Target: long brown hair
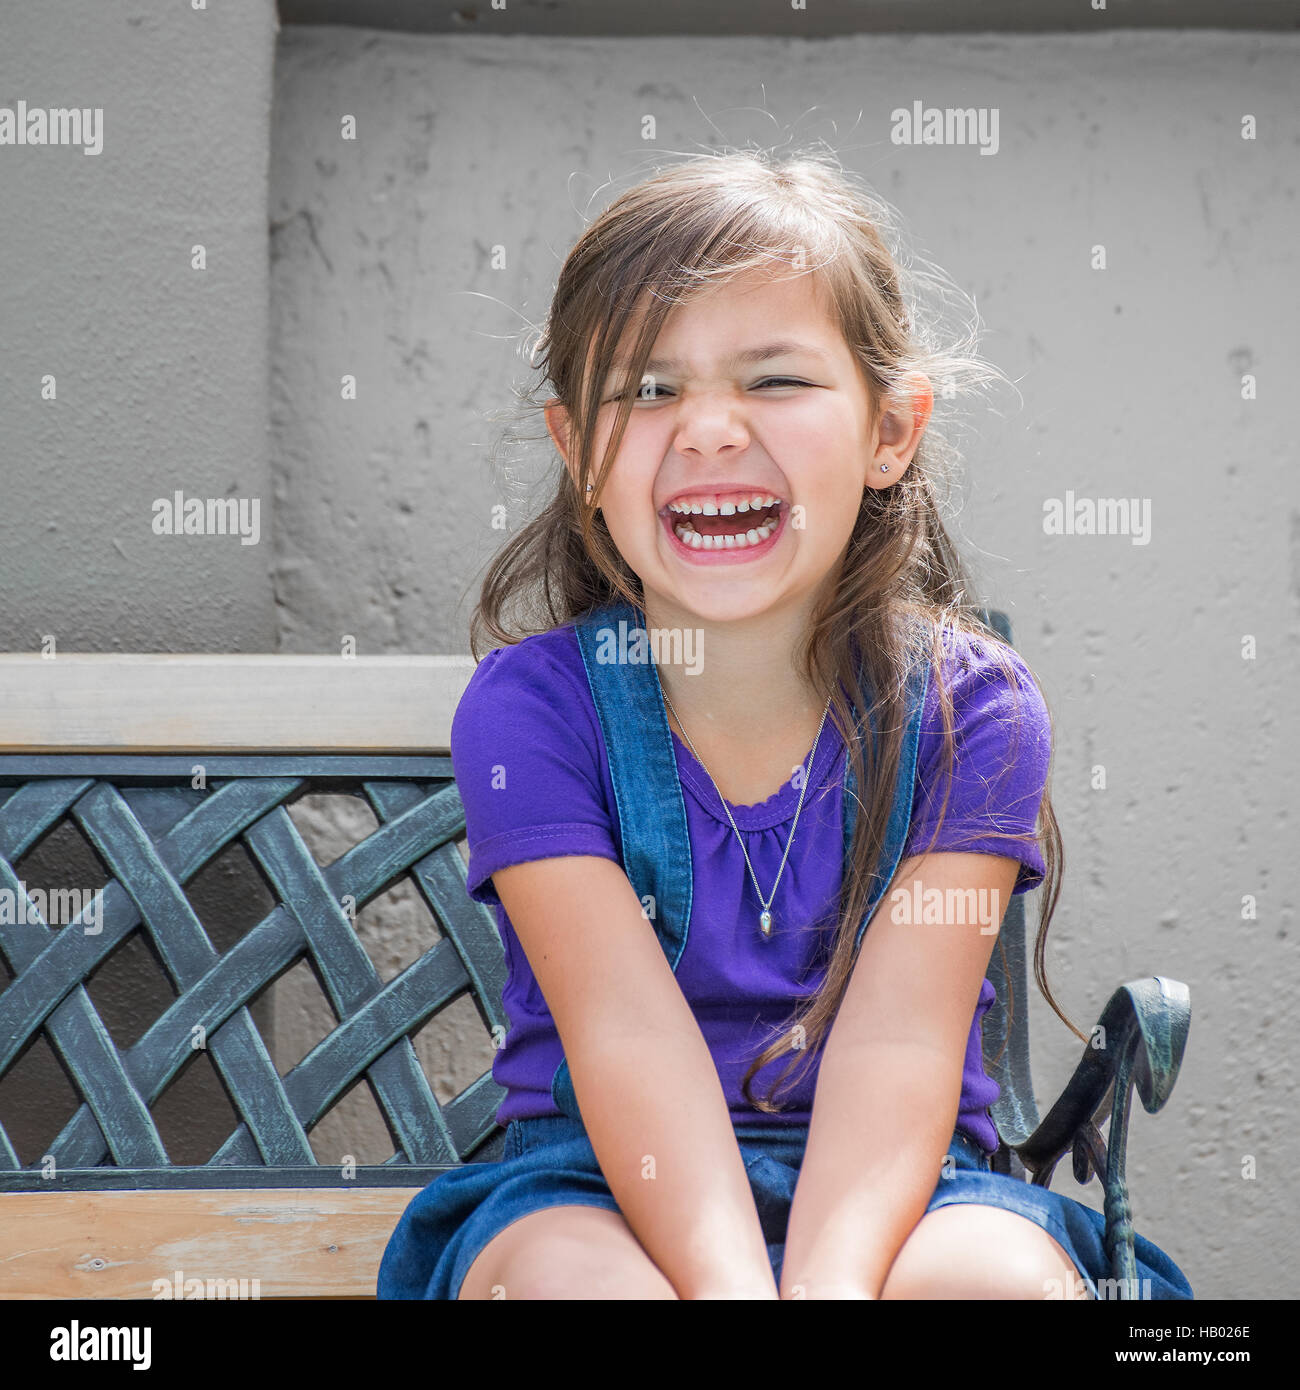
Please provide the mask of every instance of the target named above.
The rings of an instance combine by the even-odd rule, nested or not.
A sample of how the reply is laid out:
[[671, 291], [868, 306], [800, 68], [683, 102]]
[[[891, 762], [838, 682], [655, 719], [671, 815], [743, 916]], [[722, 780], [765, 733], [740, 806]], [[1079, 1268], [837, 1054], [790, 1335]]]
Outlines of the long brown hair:
[[[951, 292], [945, 276], [891, 254], [885, 237], [901, 241], [894, 212], [821, 151], [809, 150], [779, 162], [761, 150], [692, 155], [624, 191], [581, 235], [563, 263], [547, 318], [532, 354], [547, 387], [569, 413], [568, 452], [577, 477], [562, 467], [549, 503], [505, 544], [490, 563], [471, 623], [471, 650], [477, 660], [485, 633], [495, 646], [558, 627], [618, 597], [643, 607], [641, 584], [617, 550], [597, 506], [633, 406], [634, 390], [623, 393], [603, 459], [593, 461], [601, 394], [626, 334], [632, 342], [619, 379], [638, 382], [666, 316], [691, 294], [757, 268], [775, 275], [815, 274], [828, 291], [837, 323], [860, 364], [876, 411], [908, 370], [925, 371], [944, 402], [983, 382], [1007, 378], [974, 354], [976, 323], [954, 338], [928, 317], [920, 289]], [[933, 847], [948, 807], [954, 757], [952, 699], [943, 677], [946, 642], [961, 630], [992, 652], [1019, 703], [1019, 679], [997, 634], [980, 620], [961, 561], [941, 518], [938, 485], [955, 468], [958, 450], [932, 421], [901, 479], [886, 488], [867, 488], [837, 575], [828, 580], [796, 657], [809, 683], [828, 696], [856, 775], [860, 804], [821, 986], [803, 997], [790, 1022], [751, 1063], [742, 1083], [745, 1098], [759, 1110], [778, 1111], [772, 1096], [801, 1060], [809, 1065], [838, 1011], [856, 958], [855, 941], [883, 845], [901, 753], [907, 673], [926, 660], [938, 685], [947, 768]], [[1064, 849], [1048, 791], [1043, 792], [1037, 831], [1001, 837], [1040, 843], [1046, 870], [1034, 956], [1034, 976], [1048, 1003], [1081, 1040], [1087, 1038], [1057, 1005], [1045, 976], [1045, 937], [1059, 894]], [[792, 1060], [760, 1100], [750, 1092], [757, 1071], [792, 1052]], [[857, 735], [869, 709], [879, 735], [875, 744]], [[590, 481], [594, 506], [582, 503]], [[511, 603], [525, 611], [507, 618]]]

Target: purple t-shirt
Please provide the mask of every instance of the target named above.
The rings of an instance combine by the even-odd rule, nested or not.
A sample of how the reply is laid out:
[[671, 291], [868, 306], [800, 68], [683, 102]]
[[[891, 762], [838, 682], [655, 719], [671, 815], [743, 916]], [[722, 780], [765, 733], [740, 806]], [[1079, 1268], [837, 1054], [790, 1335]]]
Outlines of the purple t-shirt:
[[[602, 732], [573, 625], [568, 624], [490, 652], [477, 666], [453, 718], [451, 754], [467, 823], [469, 895], [494, 908], [510, 971], [502, 999], [510, 1030], [494, 1061], [493, 1077], [509, 1093], [497, 1110], [497, 1122], [558, 1113], [549, 1088], [564, 1051], [545, 1001], [492, 881], [494, 871], [522, 862], [571, 855], [596, 855], [620, 862], [621, 839]], [[691, 921], [675, 976], [709, 1046], [735, 1124], [809, 1123], [821, 1050], [796, 1088], [779, 1091], [780, 1114], [757, 1111], [744, 1100], [739, 1084], [753, 1056], [788, 1022], [796, 997], [824, 979], [824, 948], [833, 924], [842, 876], [844, 745], [832, 720], [826, 720], [799, 824], [772, 908], [776, 930], [765, 940], [758, 927], [759, 906], [743, 853], [711, 780], [675, 732], [673, 740], [684, 799], [694, 873]], [[1046, 869], [1036, 842], [989, 839], [988, 830], [1033, 831], [1050, 763], [1050, 726], [1045, 705], [1025, 666], [1010, 653], [1020, 684], [1018, 742], [1011, 762], [1015, 694], [981, 643], [961, 634], [949, 645], [946, 676], [952, 688], [955, 752], [953, 784], [943, 830], [932, 850], [997, 854], [1021, 860], [1015, 893], [1040, 884]], [[786, 849], [799, 792], [789, 780], [759, 805], [730, 807], [760, 884], [769, 892]], [[912, 820], [904, 857], [926, 849], [942, 799], [942, 726], [932, 677], [922, 719]], [[995, 995], [984, 980], [967, 1044], [957, 1126], [992, 1153], [998, 1145], [987, 1109], [999, 1095], [982, 1062], [981, 1022]], [[789, 1063], [786, 1056], [756, 1072], [750, 1090], [761, 1097]]]

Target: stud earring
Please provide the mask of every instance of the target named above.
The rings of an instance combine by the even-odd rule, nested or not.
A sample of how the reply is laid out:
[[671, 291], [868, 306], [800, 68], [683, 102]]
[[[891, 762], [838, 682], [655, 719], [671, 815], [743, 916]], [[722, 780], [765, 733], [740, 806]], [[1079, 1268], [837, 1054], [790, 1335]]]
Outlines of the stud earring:
[[880, 471], [883, 473], [888, 473], [890, 465], [886, 464], [882, 464], [880, 467]]

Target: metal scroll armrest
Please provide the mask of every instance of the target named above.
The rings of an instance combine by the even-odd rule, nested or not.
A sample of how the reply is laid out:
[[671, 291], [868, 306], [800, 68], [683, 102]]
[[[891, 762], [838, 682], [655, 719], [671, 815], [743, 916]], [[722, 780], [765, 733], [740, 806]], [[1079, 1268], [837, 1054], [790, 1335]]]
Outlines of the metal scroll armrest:
[[[1123, 984], [1108, 1000], [1077, 1068], [1061, 1096], [1027, 1139], [1012, 1146], [1035, 1184], [1047, 1187], [1058, 1160], [1071, 1148], [1075, 1180], [1085, 1184], [1096, 1170], [1104, 1185], [1105, 1245], [1120, 1298], [1136, 1296], [1136, 1267], [1131, 1216], [1125, 1174], [1125, 1155], [1130, 1104], [1134, 1085], [1148, 1114], [1157, 1112], [1168, 1098], [1178, 1077], [1190, 1024], [1190, 993], [1186, 984], [1163, 977], [1153, 976]], [[1095, 1122], [1109, 1101], [1111, 1122], [1104, 1141]]]

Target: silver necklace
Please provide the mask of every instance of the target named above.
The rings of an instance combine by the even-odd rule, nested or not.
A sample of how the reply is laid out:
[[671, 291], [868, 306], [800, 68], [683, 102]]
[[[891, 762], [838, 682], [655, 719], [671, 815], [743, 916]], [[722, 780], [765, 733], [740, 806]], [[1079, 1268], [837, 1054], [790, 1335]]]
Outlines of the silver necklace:
[[828, 700], [804, 773], [798, 804], [779, 870], [770, 895], [764, 900], [744, 843], [726, 800], [694, 747], [666, 691], [660, 682], [661, 691], [692, 753], [705, 771], [717, 794], [744, 854], [746, 864], [762, 909], [759, 920], [760, 929], [764, 939], [769, 939], [772, 931], [771, 906], [788, 858], [806, 793], [812, 766], [823, 729], [830, 710], [831, 700]]

